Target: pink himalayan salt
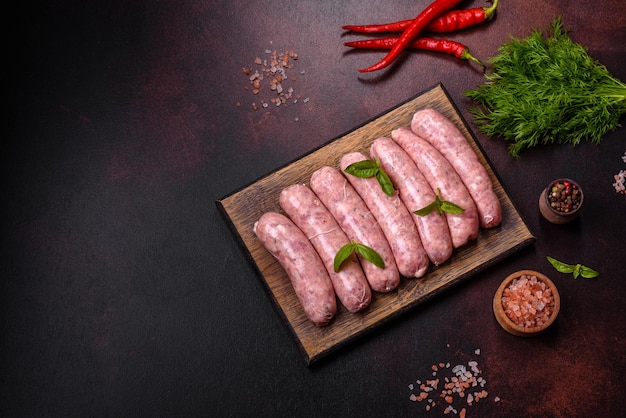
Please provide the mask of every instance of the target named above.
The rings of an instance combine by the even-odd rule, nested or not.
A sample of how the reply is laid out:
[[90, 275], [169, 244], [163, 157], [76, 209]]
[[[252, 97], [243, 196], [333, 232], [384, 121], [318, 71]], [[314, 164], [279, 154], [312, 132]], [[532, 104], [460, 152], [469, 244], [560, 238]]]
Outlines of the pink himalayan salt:
[[523, 275], [518, 278], [512, 280], [510, 284], [503, 290], [502, 303], [505, 314], [516, 324], [523, 327], [538, 327], [544, 325], [551, 317], [554, 307], [554, 297], [548, 285], [540, 280], [534, 275]]

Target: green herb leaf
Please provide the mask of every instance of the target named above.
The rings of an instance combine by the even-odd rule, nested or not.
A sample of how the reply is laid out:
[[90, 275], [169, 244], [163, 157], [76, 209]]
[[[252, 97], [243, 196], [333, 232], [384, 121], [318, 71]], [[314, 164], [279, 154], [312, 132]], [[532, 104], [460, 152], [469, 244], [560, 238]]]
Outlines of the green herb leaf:
[[393, 184], [387, 174], [381, 166], [379, 160], [365, 160], [356, 162], [349, 165], [345, 168], [345, 172], [360, 178], [366, 178], [375, 177], [380, 185], [384, 193], [389, 196], [393, 196], [394, 192]]
[[366, 260], [381, 268], [385, 267], [384, 259], [373, 249], [363, 244], [351, 241], [338, 250], [337, 254], [335, 256], [333, 265], [335, 273], [339, 271], [343, 263], [354, 253], [359, 255]]
[[549, 256], [546, 256], [548, 260], [557, 271], [563, 273], [573, 273], [574, 271], [574, 266], [559, 261]]
[[374, 160], [363, 160], [351, 164], [346, 167], [344, 171], [347, 173], [360, 178], [368, 178], [376, 176], [376, 175], [379, 170], [379, 168]]
[[509, 142], [509, 153], [517, 158], [523, 150], [540, 145], [568, 143], [575, 146], [583, 139], [599, 145], [605, 134], [618, 128], [620, 119], [626, 112], [626, 84], [611, 75], [606, 68], [591, 57], [585, 47], [572, 41], [562, 24], [561, 17], [556, 17], [545, 35], [535, 28], [528, 37], [522, 39], [511, 37], [511, 41], [501, 45], [496, 56], [490, 58], [491, 72], [485, 73], [485, 81], [474, 90], [466, 90], [465, 94], [480, 106], [469, 109], [480, 132], [492, 137], [500, 137]]
[[441, 207], [442, 211], [447, 213], [454, 214], [460, 214], [464, 212], [464, 209], [453, 203], [448, 201], [441, 201]]
[[444, 213], [457, 214], [463, 213], [464, 209], [457, 205], [451, 202], [444, 200], [440, 199], [440, 189], [436, 189], [436, 195], [435, 200], [426, 206], [413, 212], [414, 213], [419, 216], [425, 216], [436, 210], [440, 216]]
[[435, 200], [428, 205], [420, 209], [413, 212], [414, 213], [419, 216], [425, 216], [437, 209], [437, 204], [436, 200]]
[[599, 276], [599, 272], [581, 264], [576, 264], [576, 265], [564, 263], [549, 256], [547, 256], [547, 259], [558, 272], [569, 274], [569, 273], [573, 274], [574, 279], [577, 279], [580, 275], [584, 278], [594, 278]]
[[384, 269], [385, 265], [384, 261], [380, 255], [376, 251], [369, 247], [363, 244], [355, 243], [355, 252], [362, 257], [373, 264], [382, 269]]
[[577, 267], [579, 266], [580, 271], [580, 275], [584, 278], [594, 278], [598, 276], [599, 276], [599, 272], [596, 271], [590, 268], [583, 265], [578, 264]]
[[341, 266], [351, 255], [354, 252], [353, 243], [351, 242], [340, 248], [336, 254], [334, 260], [333, 266], [336, 273], [340, 270]]
[[378, 182], [381, 186], [383, 192], [389, 196], [393, 196], [394, 192], [394, 187], [392, 182], [387, 174], [380, 166], [376, 174], [376, 178]]

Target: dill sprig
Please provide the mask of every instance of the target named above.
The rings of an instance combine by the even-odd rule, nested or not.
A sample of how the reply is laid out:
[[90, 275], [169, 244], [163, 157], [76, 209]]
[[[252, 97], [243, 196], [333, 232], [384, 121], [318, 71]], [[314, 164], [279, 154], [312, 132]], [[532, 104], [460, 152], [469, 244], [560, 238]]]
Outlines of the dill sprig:
[[583, 139], [599, 145], [605, 134], [620, 127], [619, 119], [626, 111], [626, 84], [611, 75], [607, 68], [592, 58], [585, 47], [572, 41], [562, 24], [561, 17], [556, 17], [546, 35], [536, 29], [527, 37], [522, 39], [511, 37], [511, 41], [502, 45], [496, 56], [489, 59], [491, 71], [485, 74], [486, 81], [473, 90], [467, 90], [465, 94], [483, 107], [469, 109], [479, 130], [490, 137], [501, 137], [509, 142], [509, 153], [517, 158], [523, 150], [539, 145], [569, 143], [575, 146]]

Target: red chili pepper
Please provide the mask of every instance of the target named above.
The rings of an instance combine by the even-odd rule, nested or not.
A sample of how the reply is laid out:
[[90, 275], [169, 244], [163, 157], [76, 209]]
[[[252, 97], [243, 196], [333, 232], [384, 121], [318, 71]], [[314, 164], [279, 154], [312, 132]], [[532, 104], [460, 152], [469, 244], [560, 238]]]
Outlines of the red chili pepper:
[[482, 23], [491, 18], [496, 9], [498, 4], [498, 0], [493, 0], [492, 7], [476, 8], [454, 11], [445, 15], [441, 18], [434, 21], [428, 26], [426, 30], [439, 33], [450, 32], [469, 27]]
[[[493, 4], [489, 7], [475, 8], [451, 11], [440, 16], [431, 22], [424, 30], [427, 31], [441, 33], [451, 32], [473, 26], [484, 22], [492, 17], [496, 10], [499, 0], [493, 0]], [[360, 33], [380, 33], [389, 32], [398, 33], [404, 31], [411, 23], [413, 19], [384, 24], [360, 25], [347, 25], [342, 27], [342, 29]]]
[[[413, 49], [426, 50], [440, 52], [455, 56], [456, 58], [473, 61], [479, 64], [485, 70], [485, 65], [478, 59], [471, 54], [468, 47], [458, 42], [444, 39], [437, 39], [425, 37], [420, 37], [413, 40], [407, 47], [407, 49]], [[381, 38], [347, 42], [346, 41], [345, 46], [363, 49], [391, 49], [397, 42], [399, 38], [395, 37], [390, 38]]]
[[392, 63], [415, 37], [429, 24], [436, 18], [461, 2], [461, 0], [435, 0], [414, 19], [407, 28], [403, 31], [398, 40], [384, 58], [376, 64], [365, 69], [359, 70], [359, 72], [367, 72], [376, 71], [386, 67]]

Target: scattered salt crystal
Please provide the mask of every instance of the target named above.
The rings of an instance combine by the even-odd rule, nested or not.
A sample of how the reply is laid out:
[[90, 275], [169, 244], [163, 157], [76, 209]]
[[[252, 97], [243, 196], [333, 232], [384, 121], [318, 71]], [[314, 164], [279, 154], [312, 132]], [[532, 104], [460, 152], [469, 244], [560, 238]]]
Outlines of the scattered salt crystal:
[[460, 365], [456, 365], [452, 370], [452, 372], [456, 374], [458, 376], [463, 375], [466, 371], [466, 369], [464, 365], [458, 364]]
[[[467, 413], [466, 408], [474, 405], [481, 399], [488, 397], [488, 393], [484, 388], [486, 385], [486, 379], [482, 376], [478, 361], [474, 360], [470, 360], [465, 364], [457, 364], [450, 369], [450, 363], [434, 363], [431, 367], [433, 377], [438, 373], [447, 373], [450, 375], [438, 378], [428, 379], [423, 383], [419, 380], [415, 380], [419, 386], [420, 394], [411, 394], [410, 399], [419, 401], [419, 402], [427, 400], [426, 411], [429, 411], [438, 404], [432, 399], [443, 399], [441, 407], [444, 414], [458, 414], [455, 402], [460, 399], [465, 401], [460, 409], [463, 416]], [[433, 393], [438, 390], [438, 384], [440, 379], [444, 382], [438, 396]], [[476, 349], [474, 354], [479, 355], [481, 350]], [[415, 385], [411, 384], [408, 386], [412, 389]], [[469, 389], [479, 387], [484, 389]], [[444, 370], [451, 370], [447, 372]]]
[[476, 355], [480, 355], [481, 351], [480, 349], [476, 349], [475, 352]]
[[[281, 53], [271, 49], [265, 49], [267, 57], [263, 59], [258, 56], [254, 58], [254, 64], [261, 67], [255, 71], [253, 68], [243, 67], [243, 72], [249, 79], [250, 86], [245, 86], [244, 90], [249, 91], [258, 96], [261, 92], [261, 80], [267, 79], [267, 85], [272, 93], [273, 91], [278, 100], [270, 100], [278, 107], [282, 104], [287, 107], [286, 100], [291, 99], [294, 91], [294, 87], [288, 87], [281, 84], [288, 79], [286, 72], [294, 67], [293, 61], [298, 60], [298, 55], [292, 49]], [[288, 78], [295, 83], [296, 78], [292, 76]], [[300, 70], [300, 74], [304, 74], [304, 70]], [[255, 110], [257, 106], [252, 106]], [[293, 120], [299, 120], [298, 117]], [[254, 89], [249, 88], [252, 86]]]

